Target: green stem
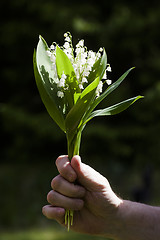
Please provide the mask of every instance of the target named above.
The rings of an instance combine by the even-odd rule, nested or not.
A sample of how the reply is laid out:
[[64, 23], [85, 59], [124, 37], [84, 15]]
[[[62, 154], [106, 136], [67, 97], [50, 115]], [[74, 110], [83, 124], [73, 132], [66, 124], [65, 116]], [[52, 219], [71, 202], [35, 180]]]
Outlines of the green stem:
[[69, 160], [71, 160], [73, 156], [78, 155], [79, 155], [80, 144], [81, 140], [81, 131], [77, 131], [77, 132], [72, 140], [70, 141], [68, 137], [67, 138], [68, 152], [68, 156]]
[[[72, 157], [76, 155], [79, 155], [80, 144], [81, 140], [81, 130], [78, 130], [73, 139], [70, 141], [68, 134], [67, 137], [68, 153], [68, 157], [71, 162]], [[65, 215], [65, 226], [66, 224], [69, 232], [70, 226], [74, 225], [73, 224], [73, 210], [66, 210]]]

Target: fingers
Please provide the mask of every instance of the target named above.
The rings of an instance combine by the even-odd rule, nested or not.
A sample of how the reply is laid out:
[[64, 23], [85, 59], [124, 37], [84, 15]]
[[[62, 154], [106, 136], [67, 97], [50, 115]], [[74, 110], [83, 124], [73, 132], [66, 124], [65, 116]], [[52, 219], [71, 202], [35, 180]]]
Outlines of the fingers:
[[57, 206], [61, 208], [69, 209], [74, 210], [81, 210], [83, 208], [84, 202], [82, 199], [70, 198], [63, 195], [53, 190], [52, 190], [48, 193], [47, 198], [47, 200], [52, 206], [57, 207]]
[[43, 207], [42, 210], [43, 215], [47, 217], [49, 219], [54, 219], [61, 224], [65, 223], [64, 222], [65, 210], [66, 209], [58, 207], [54, 207], [50, 205], [47, 205]]
[[73, 168], [72, 168], [69, 160], [67, 155], [63, 155], [63, 156], [58, 157], [56, 161], [56, 165], [59, 172], [61, 176], [65, 177], [64, 178], [70, 182], [74, 182], [75, 181], [77, 177], [76, 173]]
[[81, 186], [77, 185], [74, 184], [69, 182], [60, 175], [58, 175], [52, 180], [51, 185], [51, 186], [53, 190], [50, 191], [47, 196], [47, 200], [51, 205], [56, 206], [62, 207], [66, 209], [79, 210], [83, 207], [84, 203], [85, 202], [81, 199], [80, 198], [84, 197], [85, 193], [85, 189]]
[[73, 183], [71, 183], [66, 180], [60, 175], [57, 176], [52, 180], [51, 185], [52, 189], [59, 193], [64, 195], [68, 197], [76, 198], [80, 198], [84, 197], [85, 193], [85, 189], [82, 186], [76, 185]]
[[53, 179], [51, 183], [52, 190], [48, 193], [47, 198], [48, 203], [52, 205], [47, 205], [43, 207], [42, 211], [45, 216], [50, 219], [54, 219], [58, 221], [59, 223], [63, 224], [64, 222], [65, 209], [76, 210], [80, 210], [84, 207], [84, 202], [81, 198], [85, 196], [85, 190], [82, 186], [76, 185], [73, 182], [76, 180], [77, 176], [75, 171], [71, 166], [71, 165], [67, 156], [61, 156], [57, 158], [56, 163], [57, 168], [60, 174]]

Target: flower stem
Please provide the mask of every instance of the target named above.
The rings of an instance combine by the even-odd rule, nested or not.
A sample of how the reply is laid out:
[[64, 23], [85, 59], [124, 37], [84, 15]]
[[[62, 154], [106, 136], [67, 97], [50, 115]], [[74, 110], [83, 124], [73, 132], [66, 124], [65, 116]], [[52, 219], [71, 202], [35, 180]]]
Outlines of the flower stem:
[[65, 215], [65, 225], [67, 225], [68, 232], [70, 230], [70, 226], [74, 225], [73, 224], [73, 210], [66, 210]]
[[80, 144], [81, 140], [81, 131], [78, 131], [75, 135], [73, 139], [70, 141], [69, 142], [69, 138], [67, 138], [68, 148], [68, 157], [71, 162], [72, 157], [76, 155], [79, 155]]
[[[67, 137], [68, 153], [68, 157], [71, 162], [72, 157], [76, 155], [79, 155], [80, 144], [81, 140], [81, 130], [79, 130], [75, 135], [71, 141], [70, 140], [68, 135]], [[73, 218], [74, 212], [73, 210], [69, 210], [67, 209], [65, 213], [65, 225], [67, 225], [68, 231], [70, 230], [70, 226], [74, 225], [73, 224]]]

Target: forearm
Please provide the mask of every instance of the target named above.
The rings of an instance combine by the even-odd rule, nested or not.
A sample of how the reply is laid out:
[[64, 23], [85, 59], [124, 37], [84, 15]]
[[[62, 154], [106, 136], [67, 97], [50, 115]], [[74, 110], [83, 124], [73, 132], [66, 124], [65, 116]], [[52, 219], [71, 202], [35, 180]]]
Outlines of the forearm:
[[160, 207], [153, 207], [148, 205], [127, 201], [123, 201], [123, 202], [119, 207], [118, 216], [119, 222], [119, 226], [117, 234], [117, 240], [155, 240], [160, 239]]

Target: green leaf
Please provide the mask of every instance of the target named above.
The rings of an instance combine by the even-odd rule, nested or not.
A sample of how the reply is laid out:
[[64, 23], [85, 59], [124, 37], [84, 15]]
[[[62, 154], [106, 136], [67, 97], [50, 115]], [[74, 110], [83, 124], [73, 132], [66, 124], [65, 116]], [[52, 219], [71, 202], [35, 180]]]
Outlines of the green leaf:
[[43, 68], [44, 66], [46, 72], [48, 72], [48, 78], [53, 80], [54, 80], [54, 72], [51, 68], [51, 61], [49, 57], [47, 56], [46, 51], [48, 50], [48, 46], [44, 39], [43, 40], [42, 36], [39, 36], [39, 41], [37, 47], [36, 55], [37, 67], [39, 72], [42, 77], [43, 80], [43, 75], [41, 71], [43, 65]]
[[62, 49], [60, 49], [57, 45], [56, 50], [56, 60], [57, 72], [60, 80], [62, 74], [64, 73], [67, 77], [66, 82], [68, 84], [69, 88], [70, 89], [65, 92], [66, 100], [68, 102], [69, 106], [70, 110], [71, 109], [75, 102], [74, 101], [74, 94], [76, 93], [80, 93], [80, 91], [77, 79], [76, 80], [76, 75], [74, 71], [74, 69], [67, 55], [64, 53]]
[[57, 72], [60, 79], [63, 73], [71, 78], [68, 79], [71, 81], [73, 81], [73, 75], [75, 78], [75, 74], [74, 69], [68, 57], [63, 51], [63, 50], [58, 47], [58, 44], [56, 47], [56, 60]]
[[131, 98], [127, 100], [126, 100], [114, 105], [104, 109], [97, 110], [91, 113], [89, 117], [88, 118], [87, 122], [93, 118], [93, 117], [100, 116], [114, 115], [119, 113], [125, 110], [136, 101], [141, 98], [143, 98], [143, 96], [138, 96], [136, 97]]
[[82, 98], [87, 94], [93, 90], [95, 90], [96, 89], [98, 85], [100, 80], [98, 76], [94, 81], [93, 81], [85, 88], [80, 96], [80, 98]]
[[96, 99], [95, 100], [90, 107], [90, 110], [89, 108], [87, 115], [86, 113], [85, 120], [89, 119], [88, 118], [88, 117], [91, 113], [101, 101], [105, 98], [117, 88], [122, 82], [133, 68], [131, 68], [125, 72], [119, 79], [106, 89], [106, 91], [104, 92]]
[[66, 131], [69, 135], [69, 137], [68, 137], [70, 140], [71, 141], [75, 134], [79, 126], [81, 121], [82, 121], [83, 117], [88, 109], [95, 96], [95, 94], [96, 88], [99, 82], [99, 78], [97, 78], [82, 92], [81, 96], [76, 103], [72, 108], [66, 117], [65, 123], [66, 129]]
[[80, 98], [81, 94], [82, 93], [74, 93], [74, 101], [76, 105], [77, 100]]
[[57, 107], [56, 103], [55, 102], [53, 97], [51, 97], [49, 91], [48, 91], [45, 83], [42, 79], [42, 77], [41, 72], [38, 71], [37, 62], [36, 52], [34, 50], [33, 60], [34, 72], [37, 86], [42, 100], [49, 114], [52, 118], [62, 130], [63, 131], [65, 132], [65, 127], [64, 120], [63, 116]]
[[40, 36], [39, 41], [37, 46], [36, 59], [38, 71], [40, 75], [43, 82], [45, 88], [47, 92], [55, 103], [58, 108], [61, 112], [63, 115], [63, 111], [65, 107], [64, 99], [58, 97], [57, 94], [58, 89], [57, 86], [57, 79], [55, 79], [55, 74], [51, 67], [52, 65], [52, 63], [50, 59], [47, 55], [46, 52], [48, 49], [47, 43], [46, 43], [44, 39]]

